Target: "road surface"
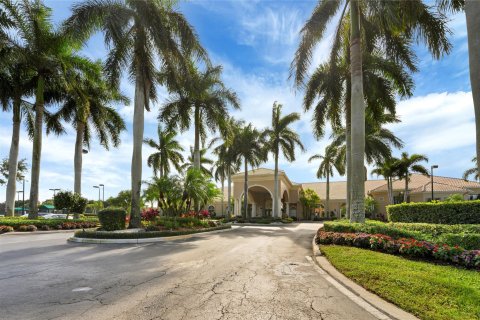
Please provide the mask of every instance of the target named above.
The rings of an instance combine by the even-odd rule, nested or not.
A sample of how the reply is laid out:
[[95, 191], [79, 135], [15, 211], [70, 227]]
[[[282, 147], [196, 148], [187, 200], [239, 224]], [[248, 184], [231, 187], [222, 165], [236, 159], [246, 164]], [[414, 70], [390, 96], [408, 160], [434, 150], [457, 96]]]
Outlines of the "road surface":
[[88, 244], [66, 243], [69, 233], [31, 234], [5, 234], [0, 236], [0, 319], [173, 319], [240, 319], [244, 320], [279, 319], [311, 319], [366, 320], [375, 318], [340, 292], [325, 279], [305, 257], [311, 255], [311, 240], [319, 224], [303, 223], [289, 226], [275, 227], [241, 227], [221, 233], [197, 235], [189, 239], [160, 243], [135, 245], [127, 244]]

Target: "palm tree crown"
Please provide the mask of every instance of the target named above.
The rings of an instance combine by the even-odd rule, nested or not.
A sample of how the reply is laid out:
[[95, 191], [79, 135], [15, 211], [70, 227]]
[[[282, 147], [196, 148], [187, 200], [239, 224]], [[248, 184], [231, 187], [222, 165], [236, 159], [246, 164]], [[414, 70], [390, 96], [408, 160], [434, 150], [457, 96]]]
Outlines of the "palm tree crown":
[[397, 173], [400, 179], [405, 179], [404, 202], [408, 202], [408, 181], [409, 183], [411, 173], [419, 173], [428, 176], [429, 172], [427, 168], [418, 163], [424, 162], [428, 162], [428, 158], [424, 155], [418, 154], [414, 154], [410, 155], [406, 152], [403, 152], [400, 158], [397, 163]]
[[176, 139], [175, 141], [176, 132], [170, 129], [163, 129], [160, 124], [157, 129], [158, 142], [150, 138], [145, 139], [144, 143], [157, 151], [153, 153], [148, 157], [147, 162], [148, 166], [153, 168], [154, 175], [160, 174], [160, 178], [167, 176], [170, 172], [170, 164], [179, 172], [181, 172], [181, 165], [184, 161], [183, 155], [181, 154], [184, 150]]

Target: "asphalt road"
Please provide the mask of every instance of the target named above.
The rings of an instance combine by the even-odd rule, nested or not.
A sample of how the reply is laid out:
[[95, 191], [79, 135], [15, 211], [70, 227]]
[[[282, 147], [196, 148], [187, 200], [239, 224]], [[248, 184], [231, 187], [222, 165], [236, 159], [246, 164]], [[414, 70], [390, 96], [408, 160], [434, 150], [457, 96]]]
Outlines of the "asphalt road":
[[242, 227], [222, 233], [198, 235], [189, 239], [162, 243], [135, 245], [103, 245], [67, 243], [66, 239], [71, 235], [66, 233], [44, 234], [0, 235], [0, 319], [176, 319], [295, 319], [320, 319], [359, 320], [375, 318], [340, 292], [325, 279], [305, 257], [311, 255], [311, 240], [319, 224], [298, 224], [284, 227]]

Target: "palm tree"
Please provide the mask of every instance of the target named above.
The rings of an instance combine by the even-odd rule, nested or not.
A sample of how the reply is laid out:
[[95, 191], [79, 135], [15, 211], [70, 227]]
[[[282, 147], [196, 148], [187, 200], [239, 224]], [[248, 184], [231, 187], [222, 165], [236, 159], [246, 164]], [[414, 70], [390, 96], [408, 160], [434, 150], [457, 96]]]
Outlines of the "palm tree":
[[[480, 2], [476, 0], [437, 0], [440, 9], [456, 12], [464, 10], [465, 11], [467, 32], [469, 57], [469, 64], [470, 78], [473, 101], [475, 115], [476, 133], [476, 157], [480, 159], [480, 33], [477, 31], [480, 30]], [[480, 172], [480, 162], [476, 162], [477, 168], [477, 172]]]
[[163, 129], [159, 123], [157, 130], [158, 142], [150, 138], [145, 139], [144, 143], [157, 151], [153, 153], [148, 157], [147, 162], [148, 166], [153, 168], [155, 177], [159, 173], [160, 178], [167, 176], [170, 172], [170, 164], [179, 172], [182, 172], [181, 165], [184, 161], [183, 155], [181, 154], [184, 150], [176, 139], [176, 132], [170, 129]]
[[351, 93], [350, 101], [351, 105], [351, 182], [352, 186], [351, 203], [351, 221], [358, 222], [363, 222], [365, 217], [364, 206], [364, 178], [363, 170], [364, 162], [365, 114], [362, 66], [362, 46], [370, 43], [362, 44], [362, 32], [370, 28], [375, 31], [376, 39], [372, 43], [384, 48], [386, 52], [395, 52], [394, 41], [389, 41], [400, 34], [404, 34], [407, 38], [425, 41], [433, 55], [437, 57], [449, 50], [450, 45], [445, 34], [448, 32], [445, 19], [437, 14], [432, 13], [431, 9], [419, 0], [405, 1], [375, 1], [353, 0], [337, 1], [321, 0], [315, 8], [310, 18], [301, 30], [301, 39], [291, 67], [291, 74], [294, 78], [297, 87], [302, 87], [315, 46], [323, 37], [328, 23], [340, 10], [340, 16], [338, 26], [334, 35], [331, 56], [335, 58], [341, 45], [343, 25], [347, 24], [347, 17], [350, 16], [350, 53], [349, 58], [351, 79], [349, 89]]
[[243, 215], [246, 219], [248, 215], [248, 168], [249, 164], [253, 168], [257, 167], [268, 158], [264, 148], [264, 144], [261, 138], [262, 134], [250, 123], [240, 129], [235, 136], [233, 146], [234, 154], [243, 161], [245, 173], [244, 174], [244, 211]]
[[236, 109], [240, 108], [238, 99], [236, 93], [225, 87], [221, 79], [222, 66], [213, 67], [207, 66], [206, 70], [202, 72], [191, 62], [188, 68], [189, 72], [179, 79], [173, 95], [162, 108], [159, 118], [173, 127], [179, 128], [182, 132], [190, 128], [193, 120], [194, 130], [194, 167], [200, 169], [200, 140], [205, 141], [206, 134], [205, 127], [214, 132], [218, 129], [225, 131], [225, 121], [228, 117], [228, 107], [229, 105]]
[[[478, 167], [476, 166], [466, 170], [463, 174], [463, 178], [464, 180], [468, 180], [470, 176], [474, 175], [473, 176], [473, 177], [477, 182], [479, 179], [479, 174]], [[472, 158], [472, 162], [476, 165], [477, 163], [477, 157]]]
[[394, 203], [393, 194], [393, 178], [398, 176], [398, 163], [399, 159], [393, 157], [387, 158], [382, 161], [377, 162], [377, 167], [371, 171], [371, 175], [375, 174], [378, 176], [383, 176], [387, 182], [387, 187], [388, 201], [389, 205]]
[[[9, 159], [2, 159], [4, 160], [0, 162], [0, 185], [5, 185], [10, 178], [10, 171], [9, 169], [10, 163]], [[17, 181], [21, 181], [24, 179], [25, 175], [28, 171], [27, 162], [26, 164], [26, 159], [21, 159], [23, 160], [18, 161], [17, 168], [15, 172], [15, 176], [13, 178], [17, 183]]]
[[405, 179], [404, 202], [408, 202], [408, 185], [410, 178], [411, 173], [419, 173], [424, 175], [429, 176], [428, 169], [419, 163], [424, 162], [422, 161], [428, 162], [428, 158], [424, 155], [418, 154], [414, 154], [410, 155], [406, 152], [403, 152], [400, 159], [397, 162], [397, 173], [400, 179]]
[[[210, 169], [205, 166], [206, 165], [212, 166], [215, 162], [206, 156], [207, 150], [207, 148], [201, 148], [200, 151], [200, 158], [199, 156], [200, 167], [199, 172], [200, 170], [204, 176], [211, 177], [212, 173]], [[180, 167], [181, 171], [186, 171], [192, 168], [198, 169], [195, 166], [194, 159], [195, 155], [194, 150], [194, 148], [190, 147], [190, 154], [187, 159], [187, 162], [186, 162]]]
[[291, 113], [283, 117], [281, 116], [282, 105], [274, 102], [272, 110], [272, 119], [271, 128], [267, 128], [262, 134], [262, 138], [265, 142], [265, 152], [273, 152], [275, 165], [274, 174], [273, 216], [280, 217], [278, 205], [279, 193], [278, 166], [278, 159], [281, 151], [286, 160], [290, 162], [295, 161], [295, 147], [299, 146], [302, 151], [306, 150], [301, 142], [299, 135], [289, 127], [292, 123], [300, 119], [300, 115], [297, 113]]
[[114, 147], [118, 147], [120, 143], [120, 133], [126, 129], [124, 121], [116, 110], [108, 104], [118, 102], [128, 103], [130, 101], [107, 84], [102, 74], [102, 64], [99, 62], [93, 62], [88, 59], [84, 58], [78, 61], [78, 70], [71, 70], [67, 71], [67, 77], [70, 84], [68, 89], [66, 90], [64, 102], [59, 111], [53, 115], [47, 125], [47, 133], [49, 133], [51, 121], [54, 121], [53, 126], [61, 119], [71, 123], [76, 131], [76, 136], [74, 156], [74, 192], [81, 195], [82, 167], [82, 159], [85, 148], [89, 150], [92, 137], [95, 133], [101, 145], [107, 150], [109, 150], [111, 141]]
[[42, 142], [43, 123], [45, 115], [45, 91], [47, 87], [55, 84], [62, 88], [66, 85], [63, 81], [63, 71], [74, 66], [76, 60], [73, 54], [74, 48], [72, 39], [55, 30], [51, 22], [51, 10], [43, 5], [41, 1], [33, 1], [27, 0], [15, 1], [3, 0], [2, 5], [3, 13], [12, 21], [12, 29], [1, 31], [2, 38], [11, 46], [15, 48], [18, 63], [25, 64], [34, 80], [35, 102], [35, 114], [33, 140], [29, 218], [37, 218], [37, 212]]
[[132, 203], [130, 227], [135, 229], [141, 225], [140, 209], [140, 200], [142, 172], [142, 151], [144, 124], [144, 111], [150, 109], [150, 100], [156, 100], [156, 85], [158, 81], [156, 65], [162, 65], [172, 69], [179, 63], [184, 64], [184, 52], [188, 52], [204, 60], [208, 60], [205, 50], [200, 45], [196, 34], [183, 15], [174, 9], [172, 1], [146, 0], [88, 0], [73, 6], [73, 14], [65, 23], [66, 30], [76, 39], [86, 39], [95, 31], [100, 30], [104, 32], [105, 39], [110, 49], [106, 63], [106, 70], [110, 81], [118, 87], [121, 73], [128, 68], [132, 80], [135, 84], [135, 91], [133, 125], [133, 148], [131, 178], [132, 188]]
[[340, 175], [344, 175], [345, 171], [344, 160], [344, 154], [342, 154], [342, 150], [334, 145], [330, 145], [325, 148], [325, 155], [318, 154], [311, 156], [308, 161], [310, 162], [317, 159], [322, 160], [317, 171], [317, 179], [326, 178], [326, 194], [325, 211], [328, 215], [330, 212], [329, 208], [330, 194], [330, 177], [333, 177], [335, 169]]
[[221, 214], [223, 217], [224, 213], [224, 192], [225, 178], [227, 177], [228, 173], [228, 166], [226, 162], [221, 158], [219, 157], [215, 162], [212, 169], [213, 169], [213, 178], [221, 183], [221, 188], [222, 192], [221, 197]]

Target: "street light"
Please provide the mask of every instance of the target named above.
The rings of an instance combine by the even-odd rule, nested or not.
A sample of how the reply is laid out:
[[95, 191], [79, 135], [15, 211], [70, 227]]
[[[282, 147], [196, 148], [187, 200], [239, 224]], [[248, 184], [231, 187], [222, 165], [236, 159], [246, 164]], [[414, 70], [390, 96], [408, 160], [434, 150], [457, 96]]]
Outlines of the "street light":
[[104, 184], [99, 184], [100, 187], [102, 187], [102, 202], [106, 201], [104, 199]]
[[99, 202], [100, 200], [100, 186], [93, 186], [94, 188], [98, 188], [99, 193], [98, 200]]
[[438, 167], [438, 165], [432, 165], [431, 168], [431, 200], [433, 203], [434, 199], [434, 184], [433, 173], [433, 169], [437, 169]]
[[89, 151], [86, 149], [82, 149], [82, 153], [84, 154], [88, 154]]
[[53, 188], [48, 190], [53, 191], [54, 195], [53, 197], [55, 198], [56, 194], [56, 191], [62, 190], [57, 188]]

